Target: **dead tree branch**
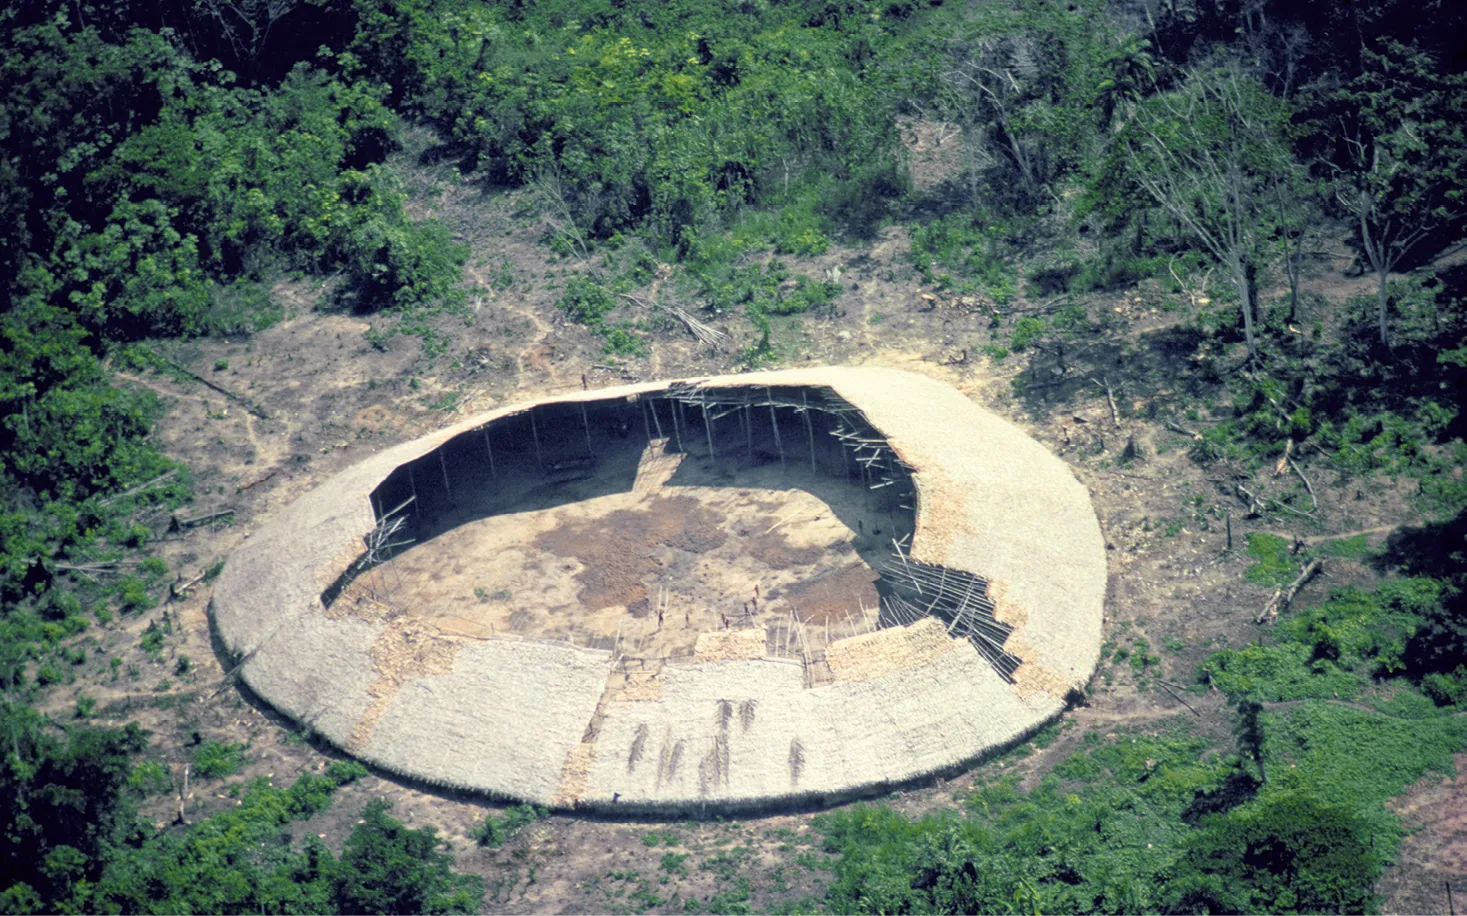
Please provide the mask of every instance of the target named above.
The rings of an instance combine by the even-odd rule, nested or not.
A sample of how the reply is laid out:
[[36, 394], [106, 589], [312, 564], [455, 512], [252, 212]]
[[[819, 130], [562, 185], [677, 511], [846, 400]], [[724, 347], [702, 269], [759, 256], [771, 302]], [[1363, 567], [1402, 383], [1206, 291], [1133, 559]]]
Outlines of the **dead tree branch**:
[[1256, 617], [1255, 623], [1271, 622], [1282, 611], [1286, 611], [1301, 588], [1322, 570], [1323, 564], [1322, 559], [1314, 559], [1304, 567], [1296, 579], [1286, 588], [1277, 589], [1273, 595]]

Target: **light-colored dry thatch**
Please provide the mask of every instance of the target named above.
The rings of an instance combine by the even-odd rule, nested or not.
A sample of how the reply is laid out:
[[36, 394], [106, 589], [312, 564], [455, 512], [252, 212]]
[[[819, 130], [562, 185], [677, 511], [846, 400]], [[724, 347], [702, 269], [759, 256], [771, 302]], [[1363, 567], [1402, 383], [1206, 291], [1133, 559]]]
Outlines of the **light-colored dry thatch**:
[[[608, 653], [520, 640], [476, 639], [384, 620], [326, 616], [320, 596], [361, 552], [362, 537], [375, 524], [368, 494], [396, 468], [464, 432], [529, 409], [529, 404], [500, 409], [382, 453], [333, 478], [270, 520], [231, 558], [216, 586], [213, 609], [220, 636], [243, 661], [241, 676], [262, 698], [372, 763], [422, 780], [545, 804], [671, 810], [750, 808], [803, 799], [836, 799], [953, 769], [1027, 734], [1063, 709], [1064, 692], [1087, 681], [1097, 663], [1106, 572], [1103, 543], [1088, 495], [1063, 463], [1015, 427], [939, 382], [894, 370], [825, 368], [693, 380], [705, 386], [805, 386], [829, 389], [862, 412], [913, 471], [919, 505], [910, 557], [986, 577], [999, 619], [1016, 626], [1005, 648], [1023, 661], [1010, 685], [967, 642], [948, 638], [940, 623], [931, 619], [838, 642], [828, 652], [829, 677], [812, 686], [800, 661], [754, 658], [735, 633], [715, 638], [694, 658], [663, 667], [651, 689], [607, 690], [613, 664]], [[536, 403], [606, 400], [664, 390], [666, 382], [560, 396]]]

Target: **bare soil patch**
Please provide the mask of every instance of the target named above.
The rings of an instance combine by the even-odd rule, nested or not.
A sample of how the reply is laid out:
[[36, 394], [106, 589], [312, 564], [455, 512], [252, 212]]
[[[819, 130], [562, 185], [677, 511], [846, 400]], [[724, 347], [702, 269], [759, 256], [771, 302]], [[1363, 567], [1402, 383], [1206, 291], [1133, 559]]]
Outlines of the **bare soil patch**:
[[[350, 584], [330, 611], [372, 617], [391, 612], [422, 618], [458, 635], [486, 637], [509, 633], [631, 651], [643, 659], [692, 654], [700, 633], [758, 627], [785, 633], [794, 619], [821, 626], [808, 634], [812, 647], [871, 628], [878, 612], [874, 572], [861, 549], [880, 545], [880, 531], [860, 488], [798, 467], [763, 463], [734, 470], [680, 454], [664, 453], [660, 440], [632, 459], [606, 458], [609, 467], [623, 461], [640, 469], [633, 487], [606, 493], [593, 473], [556, 487], [553, 501], [544, 485], [416, 545]], [[850, 530], [852, 518], [869, 536]]]
[[1394, 868], [1388, 872], [1378, 889], [1384, 898], [1383, 911], [1387, 913], [1427, 913], [1448, 911], [1447, 886], [1451, 885], [1453, 909], [1461, 909], [1467, 901], [1467, 776], [1467, 752], [1455, 756], [1456, 775], [1447, 777], [1432, 775], [1424, 778], [1389, 805], [1414, 831], [1402, 841]]

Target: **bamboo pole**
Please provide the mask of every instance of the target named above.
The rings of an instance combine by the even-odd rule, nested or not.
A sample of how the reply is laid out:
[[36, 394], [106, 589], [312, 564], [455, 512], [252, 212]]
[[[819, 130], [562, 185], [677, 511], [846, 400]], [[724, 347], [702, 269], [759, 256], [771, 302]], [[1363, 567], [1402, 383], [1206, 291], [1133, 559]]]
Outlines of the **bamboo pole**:
[[802, 389], [802, 401], [804, 408], [803, 413], [808, 436], [810, 452], [810, 463], [812, 475], [816, 473], [816, 461], [814, 432], [809, 409], [807, 392]]
[[746, 448], [749, 461], [751, 465], [753, 461], [753, 451], [751, 407], [746, 401], [742, 413], [742, 417], [746, 435]]
[[654, 399], [648, 398], [648, 407], [651, 412], [654, 425], [657, 431], [657, 435], [659, 439], [665, 439], [660, 423], [660, 419], [657, 412]]
[[581, 402], [579, 406], [582, 420], [583, 420], [583, 429], [589, 456], [594, 457], [595, 451], [589, 430], [589, 424], [587, 411], [585, 402]]
[[766, 387], [766, 394], [768, 399], [774, 438], [780, 456], [782, 472], [786, 469], [785, 458], [780, 433], [778, 427], [777, 415], [772, 396], [772, 389]]
[[710, 452], [710, 457], [714, 464], [717, 462], [712, 433], [712, 422], [708, 413], [706, 400], [701, 403], [702, 414], [705, 425], [705, 431]]
[[451, 500], [452, 494], [451, 487], [447, 470], [443, 447], [441, 447], [437, 450], [440, 461], [445, 486], [446, 494]]

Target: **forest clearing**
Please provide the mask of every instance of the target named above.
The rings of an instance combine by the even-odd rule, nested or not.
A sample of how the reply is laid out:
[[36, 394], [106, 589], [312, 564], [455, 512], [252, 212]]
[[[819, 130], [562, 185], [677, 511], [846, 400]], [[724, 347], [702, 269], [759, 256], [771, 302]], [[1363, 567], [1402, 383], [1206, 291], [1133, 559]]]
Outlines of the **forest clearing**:
[[[36, 3], [0, 14], [0, 277], [0, 669], [4, 675], [0, 909], [9, 912], [1436, 912], [1460, 905], [1467, 841], [1459, 766], [1467, 759], [1467, 445], [1464, 441], [1467, 141], [1467, 13], [1450, 3], [904, 2], [339, 0], [181, 3]], [[1039, 445], [1084, 490], [1102, 541], [1104, 610], [1094, 675], [1048, 686], [1054, 715], [962, 763], [856, 793], [747, 810], [612, 813], [625, 791], [656, 801], [676, 747], [598, 710], [652, 695], [652, 672], [588, 676], [587, 708], [514, 744], [622, 742], [583, 795], [472, 791], [360, 761], [342, 749], [384, 721], [324, 700], [317, 726], [251, 690], [249, 624], [215, 617], [214, 589], [316, 561], [312, 539], [272, 538], [296, 505], [365, 461], [464, 429], [508, 431], [470, 465], [462, 443], [393, 465], [442, 475], [384, 477], [361, 513], [367, 529], [413, 499], [434, 512], [381, 570], [305, 590], [344, 632], [401, 616], [464, 641], [509, 638], [643, 660], [742, 652], [724, 632], [763, 630], [748, 651], [786, 662], [805, 686], [838, 680], [838, 645], [890, 632], [883, 571], [919, 531], [909, 468], [871, 445], [882, 438], [775, 386], [718, 405], [670, 382], [823, 369], [938, 388]], [[972, 659], [998, 685], [1027, 657], [987, 581]], [[824, 749], [780, 735], [781, 784], [816, 778]], [[732, 703], [705, 715], [710, 744], [765, 721]], [[362, 707], [401, 689], [321, 655], [322, 676], [362, 680]], [[467, 733], [437, 727], [413, 752], [448, 757]], [[450, 664], [407, 639], [415, 677]], [[966, 579], [944, 632], [970, 613]], [[843, 436], [864, 440], [869, 463], [847, 458]]]

